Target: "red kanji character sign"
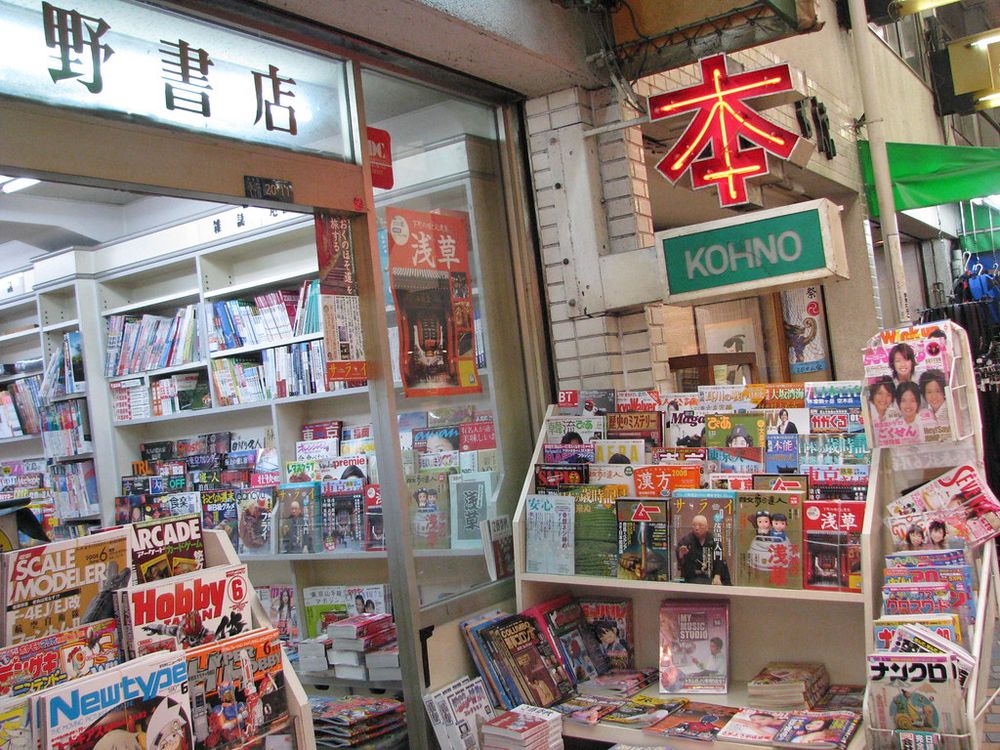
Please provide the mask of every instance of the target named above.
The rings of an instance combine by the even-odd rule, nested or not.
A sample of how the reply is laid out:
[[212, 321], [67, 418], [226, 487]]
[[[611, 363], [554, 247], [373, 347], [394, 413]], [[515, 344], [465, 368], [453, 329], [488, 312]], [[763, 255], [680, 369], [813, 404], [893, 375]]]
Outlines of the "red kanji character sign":
[[[655, 167], [674, 184], [690, 168], [693, 187], [697, 189], [718, 185], [721, 206], [731, 206], [748, 202], [746, 178], [768, 174], [766, 151], [784, 159], [789, 159], [800, 137], [771, 122], [749, 106], [745, 100], [794, 90], [788, 64], [732, 75], [727, 72], [725, 55], [720, 54], [700, 60], [703, 83], [649, 98], [649, 117], [653, 121], [694, 111], [695, 116], [672, 148]], [[742, 148], [740, 139], [754, 143], [756, 147]], [[698, 158], [710, 144], [712, 156]]]

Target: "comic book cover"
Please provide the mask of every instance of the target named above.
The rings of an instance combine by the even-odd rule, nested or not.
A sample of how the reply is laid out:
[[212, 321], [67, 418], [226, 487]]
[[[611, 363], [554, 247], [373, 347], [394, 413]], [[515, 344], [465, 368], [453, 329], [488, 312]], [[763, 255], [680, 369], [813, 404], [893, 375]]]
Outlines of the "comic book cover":
[[114, 616], [113, 590], [128, 584], [131, 578], [131, 535], [127, 528], [119, 528], [84, 537], [41, 545], [6, 553], [2, 555], [5, 643], [14, 645]]
[[806, 499], [803, 508], [804, 559], [804, 588], [849, 591], [860, 591], [861, 575], [861, 543], [860, 539], [865, 507], [864, 502], [834, 500], [830, 501], [817, 501]]
[[605, 416], [586, 417], [564, 416], [551, 416], [545, 421], [546, 442], [553, 443], [571, 444], [575, 442], [582, 443], [589, 443], [596, 439], [603, 439], [605, 435]]
[[348, 550], [359, 550], [363, 548], [364, 540], [364, 491], [357, 492], [341, 492], [330, 494], [322, 494], [319, 499], [317, 524], [323, 551]]
[[107, 671], [64, 683], [39, 695], [37, 702], [41, 746], [53, 750], [94, 750], [100, 748], [193, 748], [187, 669], [183, 653], [152, 654], [126, 663]]
[[508, 684], [514, 685], [527, 702], [544, 707], [549, 707], [568, 698], [572, 693], [572, 683], [563, 665], [533, 619], [523, 615], [514, 615], [481, 630], [481, 636], [491, 651], [501, 674]]
[[919, 730], [958, 735], [966, 731], [961, 693], [952, 656], [940, 654], [877, 653], [868, 655], [869, 719], [873, 728], [891, 730]]
[[495, 475], [491, 472], [469, 472], [449, 475], [449, 485], [451, 508], [451, 545], [452, 549], [465, 548], [481, 548], [480, 522], [493, 516], [495, 509], [493, 481]]
[[767, 473], [777, 474], [788, 473], [797, 473], [799, 464], [799, 438], [806, 436], [778, 434], [767, 434], [766, 439], [766, 444], [764, 456], [764, 466]]
[[624, 498], [616, 501], [618, 527], [618, 554], [617, 577], [621, 579], [670, 581], [670, 550], [667, 500]]
[[186, 667], [189, 684], [193, 728], [196, 746], [221, 750], [234, 749], [276, 730], [288, 722], [288, 709], [278, 632], [273, 628], [261, 628], [224, 641], [209, 643], [186, 652]]
[[130, 525], [132, 554], [133, 579], [135, 583], [145, 583], [191, 572], [204, 568], [205, 558], [200, 515], [188, 515], [148, 520]]
[[239, 549], [238, 520], [238, 505], [236, 497], [236, 490], [228, 489], [216, 489], [201, 491], [202, 513], [202, 528], [206, 530], [214, 529], [224, 531], [229, 538], [233, 545], [234, 549]]
[[614, 724], [634, 728], [640, 728], [652, 725], [683, 707], [688, 701], [683, 698], [662, 698], [640, 694], [634, 697], [603, 718], [604, 721]]
[[634, 633], [632, 600], [625, 598], [599, 598], [590, 597], [577, 600], [584, 618], [593, 631], [601, 652], [612, 670], [630, 670], [634, 668]]
[[736, 492], [728, 490], [679, 490], [674, 492], [670, 500], [670, 544], [673, 556], [672, 561], [673, 581], [692, 583], [731, 585], [733, 576], [732, 564], [736, 557], [735, 531], [736, 527]]
[[418, 549], [446, 549], [450, 547], [450, 497], [449, 474], [443, 472], [406, 475], [407, 496], [413, 541], [413, 548]]
[[659, 615], [659, 651], [660, 693], [672, 693], [724, 694], [728, 691], [729, 625], [729, 601], [666, 600], [661, 605]]
[[213, 567], [165, 580], [130, 586], [116, 592], [116, 610], [122, 635], [122, 650], [131, 658], [165, 650], [178, 650], [240, 634], [250, 627], [250, 603], [252, 589], [245, 564]]
[[802, 588], [803, 575], [801, 554], [802, 540], [802, 511], [806, 493], [798, 492], [744, 491], [737, 493], [739, 584], [745, 586], [760, 586], [776, 588]]
[[296, 601], [294, 587], [287, 585], [272, 585], [269, 590], [270, 604], [269, 609], [270, 621], [273, 626], [278, 629], [280, 639], [290, 657], [297, 655], [297, 649], [300, 636], [299, 625], [299, 616]]
[[670, 715], [643, 730], [661, 736], [683, 738], [711, 742], [732, 716], [739, 712], [737, 708], [694, 701], [688, 703]]
[[275, 494], [278, 508], [277, 545], [280, 554], [306, 554], [319, 551], [320, 545], [314, 526], [314, 510], [318, 501], [320, 486], [318, 482], [283, 483], [277, 487]]
[[274, 553], [273, 542], [274, 488], [270, 487], [246, 488], [237, 490], [239, 554], [249, 556]]
[[118, 641], [117, 624], [113, 618], [74, 628], [70, 628], [59, 633], [0, 649], [0, 699], [23, 697], [64, 682], [107, 670], [121, 663]]
[[697, 489], [701, 487], [702, 476], [701, 465], [693, 462], [689, 463], [661, 464], [636, 466], [632, 468], [634, 487], [634, 496], [644, 498], [658, 498], [667, 497], [674, 491], [680, 489]]
[[567, 672], [574, 684], [591, 679], [608, 670], [608, 661], [591, 629], [586, 622], [579, 604], [567, 593], [556, 598], [536, 605], [525, 610], [521, 614], [531, 617], [538, 623], [541, 631], [547, 638], [554, 651], [560, 656]]

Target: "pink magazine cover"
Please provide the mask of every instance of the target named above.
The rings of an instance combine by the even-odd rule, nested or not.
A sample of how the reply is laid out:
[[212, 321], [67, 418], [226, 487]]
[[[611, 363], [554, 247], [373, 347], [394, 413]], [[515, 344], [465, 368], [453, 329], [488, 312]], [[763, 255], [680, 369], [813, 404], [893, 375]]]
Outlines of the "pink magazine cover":
[[708, 600], [699, 601], [667, 600], [661, 604], [659, 616], [660, 660], [660, 693], [673, 693], [725, 694], [728, 690], [729, 658], [729, 602]]

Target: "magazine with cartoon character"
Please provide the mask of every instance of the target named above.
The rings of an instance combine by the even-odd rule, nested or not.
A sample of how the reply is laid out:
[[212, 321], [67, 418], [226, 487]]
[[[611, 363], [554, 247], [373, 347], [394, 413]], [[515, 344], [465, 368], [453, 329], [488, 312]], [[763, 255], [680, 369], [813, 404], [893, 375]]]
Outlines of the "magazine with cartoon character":
[[250, 628], [250, 604], [252, 589], [245, 564], [213, 567], [182, 576], [124, 588], [117, 592], [117, 613], [122, 634], [122, 650], [131, 658], [163, 650], [179, 650], [237, 635]]
[[630, 670], [634, 668], [634, 632], [632, 599], [624, 598], [597, 598], [589, 597], [578, 600], [585, 620], [591, 628], [598, 642], [601, 652], [612, 670]]
[[[873, 728], [883, 730], [916, 730], [936, 732], [942, 734], [960, 734], [966, 731], [964, 710], [956, 667], [952, 656], [944, 654], [877, 653], [868, 655], [869, 719]], [[892, 743], [885, 743], [878, 747], [890, 747]], [[959, 747], [954, 741], [949, 747]]]
[[802, 588], [803, 575], [801, 554], [802, 540], [802, 514], [805, 492], [778, 492], [753, 490], [737, 492], [738, 539], [739, 585], [778, 588]]
[[193, 747], [187, 667], [183, 653], [158, 653], [128, 662], [105, 672], [65, 683], [40, 694], [37, 703], [41, 746], [53, 750], [91, 750], [127, 747], [163, 750]]

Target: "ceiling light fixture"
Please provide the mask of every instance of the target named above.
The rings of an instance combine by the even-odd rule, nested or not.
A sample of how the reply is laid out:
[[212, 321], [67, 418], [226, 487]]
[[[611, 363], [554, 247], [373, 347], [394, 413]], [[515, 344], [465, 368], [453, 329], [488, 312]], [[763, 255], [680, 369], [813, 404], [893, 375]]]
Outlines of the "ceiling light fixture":
[[30, 187], [39, 183], [39, 180], [32, 178], [5, 178], [6, 181], [0, 183], [0, 192], [8, 194]]
[[994, 33], [976, 40], [969, 43], [969, 47], [980, 48], [987, 47], [996, 42], [1000, 41], [1000, 33]]

